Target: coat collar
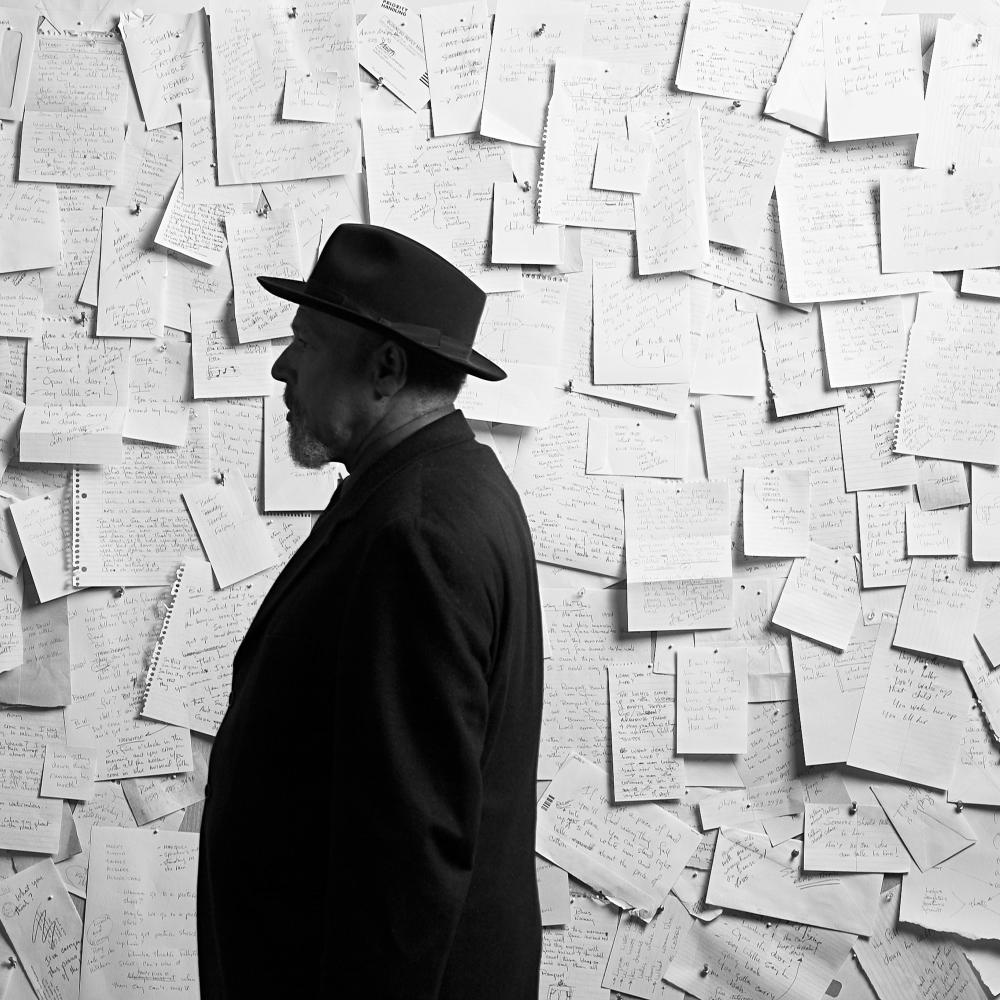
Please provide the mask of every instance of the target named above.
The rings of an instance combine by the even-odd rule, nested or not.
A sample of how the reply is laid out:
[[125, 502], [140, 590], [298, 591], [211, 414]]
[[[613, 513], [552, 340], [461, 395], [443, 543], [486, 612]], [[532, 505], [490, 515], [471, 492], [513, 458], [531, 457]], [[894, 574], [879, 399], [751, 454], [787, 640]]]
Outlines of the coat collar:
[[473, 439], [474, 435], [461, 411], [455, 410], [417, 431], [382, 455], [355, 479], [350, 477], [342, 483], [303, 544], [294, 554], [265, 597], [247, 634], [247, 638], [263, 627], [280, 600], [331, 538], [337, 527], [350, 519], [364, 507], [370, 498], [403, 468], [431, 453]]

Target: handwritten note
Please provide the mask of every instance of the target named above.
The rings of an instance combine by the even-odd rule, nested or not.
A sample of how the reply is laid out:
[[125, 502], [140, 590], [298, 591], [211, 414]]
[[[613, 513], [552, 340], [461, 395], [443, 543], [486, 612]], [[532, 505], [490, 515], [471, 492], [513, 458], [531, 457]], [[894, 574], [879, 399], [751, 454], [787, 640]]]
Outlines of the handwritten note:
[[94, 793], [94, 779], [97, 752], [93, 748], [69, 746], [49, 743], [46, 747], [41, 786], [41, 796], [48, 797], [81, 800], [89, 799]]
[[968, 688], [960, 667], [937, 663], [896, 648], [891, 643], [897, 620], [887, 614], [882, 619], [868, 674], [847, 764], [878, 773], [939, 788], [946, 788], [957, 759], [959, 744], [965, 723]]
[[861, 543], [861, 564], [863, 585], [867, 588], [904, 586], [911, 570], [907, 553], [906, 510], [912, 496], [910, 487], [859, 492], [857, 498]]
[[822, 804], [806, 802], [805, 807], [805, 840], [803, 864], [805, 870], [823, 872], [909, 872], [911, 865], [906, 850], [880, 806], [854, 803], [850, 805], [838, 804]]
[[698, 833], [653, 803], [614, 808], [608, 800], [608, 774], [585, 759], [572, 755], [565, 761], [538, 805], [536, 851], [603, 893], [611, 902], [633, 911], [645, 922], [650, 921], [701, 839]]
[[485, 0], [463, 0], [459, 2], [426, 8], [420, 12], [431, 102], [433, 128], [435, 136], [478, 131], [480, 123], [491, 43], [490, 18]]
[[294, 69], [286, 69], [282, 107], [282, 118], [288, 120], [332, 123], [337, 121], [340, 95], [340, 83], [339, 74], [335, 71], [323, 71], [305, 72]]
[[62, 811], [62, 801], [38, 797], [43, 767], [45, 744], [28, 739], [0, 740], [0, 803], [0, 849], [53, 854], [59, 849]]
[[899, 295], [880, 298], [840, 302], [825, 302], [820, 305], [824, 351], [830, 386], [864, 386], [899, 380], [905, 356], [908, 328], [904, 319], [905, 311], [904, 300]]
[[36, 995], [50, 1000], [77, 1000], [79, 995], [80, 955], [83, 928], [80, 917], [50, 857], [0, 881], [0, 923], [13, 944]]
[[1000, 471], [977, 465], [972, 465], [972, 525], [971, 534], [972, 556], [975, 561], [1000, 561]]
[[907, 486], [918, 480], [918, 466], [912, 455], [900, 455], [893, 451], [898, 409], [899, 383], [889, 383], [866, 390], [851, 390], [845, 394], [843, 407], [838, 411], [845, 483], [848, 491], [877, 490]]
[[684, 787], [684, 763], [675, 756], [675, 720], [674, 679], [668, 675], [653, 673], [648, 665], [643, 669], [609, 667], [608, 684], [613, 755], [614, 795], [615, 803], [680, 798]]
[[753, 469], [749, 468], [744, 471], [744, 553], [748, 556], [805, 556], [809, 554], [810, 486], [808, 469]]
[[588, 475], [602, 475], [683, 478], [687, 470], [687, 420], [682, 416], [673, 419], [617, 420], [595, 418], [590, 421], [588, 434], [586, 468]]
[[961, 544], [960, 540], [964, 513], [960, 508], [949, 508], [940, 510], [924, 511], [918, 502], [909, 502], [906, 506], [906, 547], [908, 556], [917, 556], [958, 555]]
[[[169, 981], [173, 997], [195, 1000], [199, 994], [196, 948], [196, 890], [198, 843], [197, 834], [95, 827], [92, 836], [92, 852], [80, 987], [80, 1000], [131, 1000], [135, 982]], [[155, 924], [159, 929], [155, 941], [144, 936], [142, 930]]]
[[745, 753], [747, 748], [747, 651], [745, 647], [722, 647], [718, 649], [679, 650], [677, 669], [677, 718], [678, 752], [682, 754], [722, 754]]
[[737, 310], [735, 295], [720, 288], [712, 294], [699, 337], [693, 351], [695, 356], [690, 386], [691, 392], [751, 396], [756, 395], [763, 380], [763, 363], [757, 317], [753, 314]]
[[490, 262], [497, 264], [558, 264], [562, 258], [561, 239], [562, 227], [536, 222], [537, 198], [535, 193], [524, 190], [522, 185], [512, 182], [496, 181], [493, 188], [493, 213]]
[[191, 362], [193, 377], [193, 398], [202, 399], [265, 396], [270, 393], [272, 382], [270, 375], [272, 359], [270, 345], [265, 342], [241, 344], [238, 340], [233, 312], [225, 300], [196, 300], [191, 303]]
[[73, 592], [71, 565], [72, 509], [70, 489], [64, 488], [11, 504], [10, 513], [40, 601], [46, 602]]

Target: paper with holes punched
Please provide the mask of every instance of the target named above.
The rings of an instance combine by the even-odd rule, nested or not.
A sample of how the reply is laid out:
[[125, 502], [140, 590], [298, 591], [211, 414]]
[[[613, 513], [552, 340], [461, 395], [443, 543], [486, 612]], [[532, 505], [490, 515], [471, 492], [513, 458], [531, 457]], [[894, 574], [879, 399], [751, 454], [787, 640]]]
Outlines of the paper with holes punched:
[[847, 762], [851, 766], [941, 789], [946, 789], [956, 763], [962, 734], [964, 730], [969, 692], [961, 667], [938, 662], [906, 652], [892, 645], [896, 621], [895, 616], [885, 615], [880, 626]]
[[810, 477], [808, 469], [758, 469], [746, 468], [744, 472], [744, 553], [748, 556], [805, 556], [809, 554]]
[[720, 832], [712, 867], [706, 901], [710, 904], [785, 920], [804, 922], [811, 925], [865, 935], [871, 933], [874, 901], [880, 890], [882, 878], [878, 873], [864, 874], [813, 875], [803, 872], [802, 845], [796, 840], [774, 848], [767, 837], [725, 826]]
[[805, 762], [808, 766], [842, 762], [847, 760], [878, 631], [878, 622], [865, 620], [856, 628], [850, 644], [842, 653], [793, 635], [792, 644], [798, 706]]
[[819, 872], [909, 872], [912, 862], [880, 805], [857, 804], [822, 804], [806, 802], [805, 807], [805, 836], [803, 858], [803, 870]]
[[608, 666], [608, 691], [613, 758], [614, 798], [615, 803], [649, 800], [676, 799], [683, 794], [685, 783], [684, 762], [675, 756], [675, 686], [673, 677], [653, 672], [648, 666], [639, 669]]
[[642, 921], [649, 922], [702, 839], [699, 833], [653, 803], [616, 808], [609, 804], [609, 775], [592, 763], [574, 754], [567, 758], [538, 805], [536, 851], [605, 895], [612, 902], [635, 913]]
[[690, 277], [682, 274], [655, 275], [640, 278], [633, 275], [631, 262], [595, 259], [593, 266], [594, 335], [593, 362], [595, 384], [655, 384], [687, 382], [690, 376], [691, 358], [691, 328]]
[[923, 82], [919, 17], [915, 14], [883, 16], [837, 14], [826, 17], [823, 28], [824, 38], [828, 127], [829, 142], [837, 141], [919, 133], [924, 121]]
[[624, 485], [629, 629], [646, 630], [723, 627], [732, 625], [732, 566], [729, 533], [729, 488], [726, 482], [690, 483], [637, 482]]
[[748, 652], [746, 647], [735, 646], [678, 650], [677, 667], [677, 752], [681, 754], [741, 754], [747, 751]]
[[186, 487], [181, 494], [197, 530], [220, 586], [224, 588], [273, 566], [278, 560], [270, 535], [257, 510], [239, 470], [234, 468], [225, 473], [225, 479]]
[[926, 871], [972, 846], [978, 838], [976, 832], [964, 815], [946, 800], [945, 794], [913, 786], [890, 784], [874, 784], [870, 788], [919, 869]]
[[859, 587], [851, 555], [811, 543], [808, 557], [796, 559], [773, 615], [774, 624], [840, 650], [845, 649], [850, 641], [860, 613]]

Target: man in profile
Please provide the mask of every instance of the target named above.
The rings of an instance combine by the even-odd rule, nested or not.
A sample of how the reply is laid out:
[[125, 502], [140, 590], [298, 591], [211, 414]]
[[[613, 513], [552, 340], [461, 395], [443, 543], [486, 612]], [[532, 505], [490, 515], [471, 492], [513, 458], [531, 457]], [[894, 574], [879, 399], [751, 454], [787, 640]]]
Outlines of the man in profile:
[[267, 595], [235, 658], [230, 705], [213, 747], [201, 838], [198, 909], [200, 977], [203, 1000], [246, 1000], [253, 997], [348, 997], [388, 1000], [536, 1000], [541, 939], [534, 866], [535, 778], [542, 700], [542, 630], [532, 541], [518, 497], [491, 450], [477, 443], [454, 401], [467, 375], [498, 381], [505, 373], [472, 348], [486, 295], [448, 261], [400, 234], [375, 226], [343, 224], [332, 234], [307, 282], [261, 277], [267, 291], [298, 304], [291, 342], [273, 364], [273, 377], [285, 383], [292, 457], [307, 468], [342, 461], [350, 474]]

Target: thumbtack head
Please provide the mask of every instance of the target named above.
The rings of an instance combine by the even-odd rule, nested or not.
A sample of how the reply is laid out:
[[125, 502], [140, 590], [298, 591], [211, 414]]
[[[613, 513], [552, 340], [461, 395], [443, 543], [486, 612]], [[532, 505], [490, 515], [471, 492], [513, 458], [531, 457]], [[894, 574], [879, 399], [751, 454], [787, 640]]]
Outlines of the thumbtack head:
[[113, 591], [114, 598], [119, 599], [123, 597], [125, 593], [124, 588], [120, 587], [116, 587]]
[[737, 109], [742, 106], [742, 102], [738, 99], [733, 101], [731, 106], [733, 109]]
[[522, 191], [526, 192], [529, 191], [531, 186], [529, 180], [524, 180], [520, 185]]
[[546, 27], [546, 23], [544, 22], [539, 25], [539, 27], [534, 31], [535, 36], [541, 36], [545, 31]]
[[856, 801], [851, 803], [848, 810], [850, 815], [855, 815], [858, 810], [858, 805]]
[[704, 964], [700, 971], [700, 975], [705, 978], [709, 973], [710, 969], [708, 964]]
[[16, 958], [12, 954], [8, 959], [6, 964], [10, 968], [15, 968], [17, 964]]
[[981, 44], [983, 36], [981, 32], [976, 35], [972, 45], [977, 47]]
[[130, 213], [134, 215], [140, 214], [141, 210], [141, 205], [139, 202], [135, 202], [130, 208]]
[[384, 77], [380, 76], [375, 80], [374, 89], [378, 90], [384, 86]]
[[799, 849], [795, 848], [794, 847], [791, 851], [791, 858], [794, 858], [793, 859], [798, 857], [800, 853]]
[[871, 399], [875, 397], [875, 389], [871, 385], [863, 387], [863, 394], [867, 399]]
[[78, 315], [74, 317], [75, 322], [80, 325], [85, 324], [87, 319], [85, 311], [81, 311]]
[[219, 472], [217, 476], [217, 481], [218, 485], [223, 486], [225, 485], [225, 472]]
[[962, 801], [958, 801], [955, 806], [956, 812], [961, 813], [964, 809], [964, 804]]
[[288, 18], [297, 18], [297, 6], [292, 6], [288, 12]]
[[946, 170], [949, 175], [954, 175], [956, 171], [956, 165], [953, 161]]

